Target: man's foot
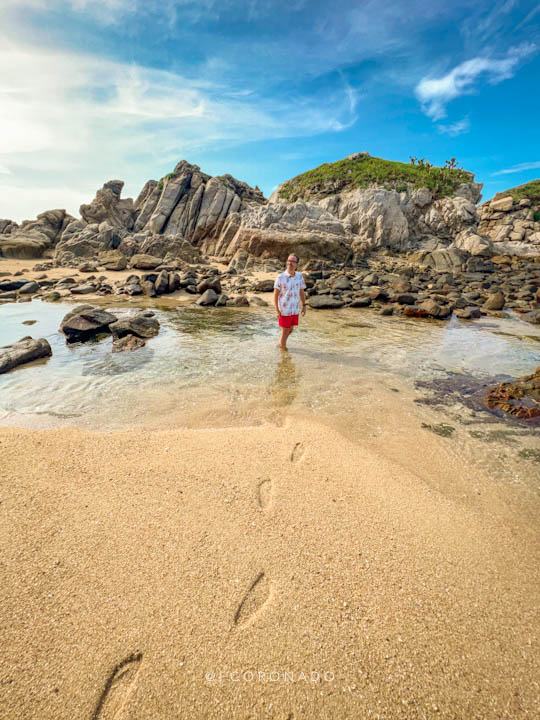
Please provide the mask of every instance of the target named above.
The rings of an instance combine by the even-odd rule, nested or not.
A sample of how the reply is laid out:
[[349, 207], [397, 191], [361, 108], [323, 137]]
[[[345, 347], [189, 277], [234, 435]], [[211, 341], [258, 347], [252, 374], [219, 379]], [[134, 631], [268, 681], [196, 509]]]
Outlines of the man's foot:
[[282, 350], [286, 352], [288, 352], [288, 348], [287, 347], [280, 344], [279, 347]]

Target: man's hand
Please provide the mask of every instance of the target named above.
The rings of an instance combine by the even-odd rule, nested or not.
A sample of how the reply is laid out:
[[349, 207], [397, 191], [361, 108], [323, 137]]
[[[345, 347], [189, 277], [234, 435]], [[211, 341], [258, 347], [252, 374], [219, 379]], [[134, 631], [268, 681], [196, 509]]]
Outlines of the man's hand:
[[301, 315], [304, 316], [305, 316], [306, 312], [306, 305], [304, 302], [302, 305], [301, 311]]

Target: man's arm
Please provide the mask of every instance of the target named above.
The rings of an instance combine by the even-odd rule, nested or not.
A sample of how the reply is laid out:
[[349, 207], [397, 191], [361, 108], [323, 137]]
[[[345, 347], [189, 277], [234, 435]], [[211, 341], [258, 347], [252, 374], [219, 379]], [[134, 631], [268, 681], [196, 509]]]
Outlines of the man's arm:
[[274, 304], [277, 316], [279, 317], [280, 316], [279, 303], [278, 305], [279, 292], [280, 292], [278, 288], [274, 288]]
[[300, 297], [302, 305], [301, 312], [302, 315], [305, 315], [306, 311], [306, 301], [304, 289], [300, 289]]

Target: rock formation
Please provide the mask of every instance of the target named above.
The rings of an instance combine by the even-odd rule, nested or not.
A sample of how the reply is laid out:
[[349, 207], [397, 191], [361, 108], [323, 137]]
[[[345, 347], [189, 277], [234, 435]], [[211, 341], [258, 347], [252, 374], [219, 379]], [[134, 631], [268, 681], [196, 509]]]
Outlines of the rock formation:
[[304, 261], [322, 259], [357, 267], [366, 253], [381, 250], [397, 253], [413, 253], [412, 259], [435, 272], [489, 272], [492, 266], [491, 258], [499, 256], [540, 256], [540, 217], [531, 199], [503, 195], [477, 208], [481, 187], [470, 173], [450, 167], [434, 168], [428, 164], [414, 166], [372, 158], [366, 153], [357, 153], [339, 162], [326, 164], [281, 185], [267, 202], [258, 188], [253, 188], [231, 176], [211, 177], [184, 160], [160, 181], [150, 180], [145, 184], [135, 201], [121, 198], [123, 182], [115, 179], [104, 184], [92, 202], [81, 206], [78, 220], [59, 210], [49, 211], [19, 226], [7, 220], [0, 220], [0, 255], [24, 257], [52, 256], [57, 265], [121, 270], [129, 266], [144, 269], [181, 262], [193, 264], [202, 262], [211, 255], [238, 272], [253, 268], [272, 270], [294, 249]]

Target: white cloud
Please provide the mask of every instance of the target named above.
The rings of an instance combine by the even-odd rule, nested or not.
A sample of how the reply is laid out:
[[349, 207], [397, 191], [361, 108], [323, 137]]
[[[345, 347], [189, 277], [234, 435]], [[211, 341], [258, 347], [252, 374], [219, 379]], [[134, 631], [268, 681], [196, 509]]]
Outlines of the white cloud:
[[467, 132], [470, 130], [470, 121], [468, 117], [461, 120], [451, 124], [447, 125], [437, 125], [438, 130], [442, 133], [454, 137]]
[[505, 169], [492, 173], [493, 176], [516, 173], [519, 172], [536, 169], [540, 169], [540, 161], [533, 161], [519, 164], [514, 166], [510, 168]]
[[68, 186], [49, 187], [41, 188], [0, 184], [0, 195], [1, 199], [0, 210], [0, 217], [7, 218], [20, 222], [25, 219], [34, 219], [39, 213], [49, 209], [65, 209], [71, 214], [78, 217], [78, 211], [81, 204], [89, 202], [93, 196], [93, 191], [87, 190], [86, 192], [72, 189]]
[[[186, 78], [171, 72], [117, 62], [89, 55], [30, 48], [4, 40], [0, 45], [0, 164], [10, 168], [14, 188], [26, 188], [27, 206], [7, 194], [0, 195], [0, 216], [21, 220], [48, 208], [40, 204], [47, 196], [41, 191], [50, 184], [53, 188], [70, 187], [77, 204], [67, 208], [76, 213], [83, 191], [88, 202], [97, 187], [112, 177], [126, 179], [126, 192], [135, 195], [148, 177], [166, 171], [183, 158], [197, 162], [196, 151], [236, 143], [283, 137], [308, 136], [316, 133], [341, 131], [355, 121], [353, 91], [348, 87], [339, 87], [322, 97], [267, 100], [252, 92], [231, 97], [228, 88]], [[53, 204], [62, 207], [66, 204], [58, 198]]]
[[454, 99], [464, 94], [474, 93], [475, 85], [481, 76], [485, 77], [490, 84], [496, 84], [513, 76], [522, 60], [536, 52], [536, 45], [529, 43], [524, 43], [509, 50], [505, 58], [501, 59], [494, 59], [486, 57], [477, 57], [462, 63], [445, 75], [439, 78], [423, 78], [416, 87], [415, 94], [422, 104], [423, 111], [434, 120], [440, 120], [446, 116], [446, 105]]

